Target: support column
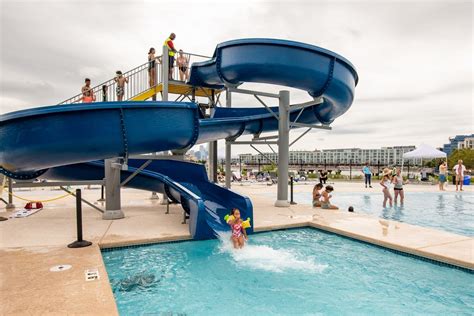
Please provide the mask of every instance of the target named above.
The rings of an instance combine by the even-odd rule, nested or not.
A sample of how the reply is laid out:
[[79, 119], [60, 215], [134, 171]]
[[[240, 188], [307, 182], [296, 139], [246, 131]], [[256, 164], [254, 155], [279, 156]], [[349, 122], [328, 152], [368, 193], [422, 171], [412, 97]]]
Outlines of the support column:
[[169, 62], [169, 51], [168, 47], [165, 45], [163, 46], [162, 65], [162, 86], [163, 84], [162, 93], [162, 101], [168, 101], [168, 97], [169, 85], [168, 87], [169, 82], [169, 78], [168, 76], [170, 67]]
[[15, 205], [13, 203], [13, 180], [12, 178], [8, 178], [8, 204], [6, 205], [6, 209], [14, 209], [15, 207]]
[[[230, 189], [231, 187], [231, 144], [226, 141], [225, 146], [225, 187]], [[226, 94], [226, 107], [230, 108], [232, 104], [231, 92], [227, 89]]]
[[290, 205], [288, 201], [288, 175], [289, 153], [289, 91], [284, 90], [279, 92], [279, 120], [278, 143], [278, 186], [277, 201], [275, 202], [275, 206], [280, 207], [287, 207]]
[[209, 170], [208, 172], [209, 180], [216, 183], [217, 181], [217, 168], [218, 164], [217, 155], [217, 141], [213, 141], [208, 143], [209, 147], [209, 156], [208, 160], [209, 164]]
[[110, 159], [105, 159], [105, 174], [106, 196], [106, 209], [104, 213], [102, 218], [108, 220], [119, 219], [124, 218], [124, 214], [121, 208], [121, 184], [120, 186], [121, 180], [120, 176], [121, 172], [121, 164], [118, 158], [114, 158]]
[[[217, 156], [218, 150], [217, 141], [211, 141], [213, 142], [209, 142], [209, 178], [211, 182], [217, 183], [217, 173], [218, 161]], [[215, 95], [213, 90], [212, 93], [209, 104], [210, 106], [210, 118], [214, 115], [216, 103], [215, 105]]]

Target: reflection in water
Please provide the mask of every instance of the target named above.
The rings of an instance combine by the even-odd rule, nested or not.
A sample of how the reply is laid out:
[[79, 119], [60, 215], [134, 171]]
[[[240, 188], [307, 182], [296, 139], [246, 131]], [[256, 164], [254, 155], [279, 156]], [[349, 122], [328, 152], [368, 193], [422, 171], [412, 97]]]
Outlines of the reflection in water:
[[392, 216], [392, 218], [393, 220], [402, 221], [404, 214], [403, 212], [404, 208], [403, 204], [399, 206], [395, 205], [394, 208], [394, 212]]
[[390, 216], [390, 215], [392, 208], [391, 208], [385, 207], [387, 208], [383, 208], [381, 213], [381, 217], [385, 219], [391, 219]]

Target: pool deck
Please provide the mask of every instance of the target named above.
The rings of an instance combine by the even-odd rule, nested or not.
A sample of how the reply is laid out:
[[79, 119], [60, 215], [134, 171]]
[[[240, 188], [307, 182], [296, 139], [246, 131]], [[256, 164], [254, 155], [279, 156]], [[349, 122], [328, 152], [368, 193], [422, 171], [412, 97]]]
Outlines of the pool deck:
[[[113, 315], [118, 314], [114, 299], [100, 251], [101, 248], [190, 239], [187, 225], [182, 225], [182, 208], [176, 205], [170, 205], [170, 214], [165, 214], [166, 208], [156, 200], [151, 200], [148, 192], [126, 189], [122, 191], [123, 208], [126, 218], [113, 221], [102, 220], [99, 212], [88, 206], [83, 206], [84, 239], [94, 242], [90, 248], [70, 249], [65, 246], [75, 240], [75, 203], [73, 198], [69, 197], [46, 204], [43, 210], [29, 217], [0, 222], [0, 291], [2, 299], [0, 315], [50, 314]], [[273, 207], [274, 200], [268, 197], [268, 193], [276, 193], [276, 185], [253, 184], [249, 185], [234, 185], [233, 189], [251, 197], [254, 208], [254, 226], [256, 231], [263, 231], [296, 227], [313, 227], [389, 248], [438, 261], [474, 270], [474, 238], [398, 222], [382, 220], [364, 214], [350, 213], [344, 210], [338, 211], [315, 209], [309, 205], [299, 204], [286, 208]], [[32, 191], [16, 191], [19, 196], [36, 199], [46, 199], [63, 195], [62, 191], [46, 188]], [[378, 188], [366, 189], [359, 183], [336, 183], [337, 192], [379, 192]], [[437, 187], [428, 185], [408, 185], [406, 191], [436, 192]], [[100, 195], [99, 189], [83, 189], [83, 197], [94, 202]], [[99, 280], [85, 281], [85, 271], [89, 269], [97, 269], [100, 275]], [[49, 272], [50, 267], [61, 264], [73, 265], [71, 269], [59, 272]], [[311, 192], [312, 185], [296, 185], [295, 192]], [[0, 208], [0, 216], [8, 217], [12, 212], [6, 212], [3, 204]], [[473, 194], [472, 187], [466, 187], [462, 194]], [[15, 200], [16, 206], [23, 205], [20, 200]]]

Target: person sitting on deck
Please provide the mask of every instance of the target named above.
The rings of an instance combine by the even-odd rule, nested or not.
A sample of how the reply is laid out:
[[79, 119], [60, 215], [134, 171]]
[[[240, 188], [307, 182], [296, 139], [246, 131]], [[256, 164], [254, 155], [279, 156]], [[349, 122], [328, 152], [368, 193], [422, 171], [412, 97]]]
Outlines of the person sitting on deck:
[[313, 197], [313, 203], [312, 201], [313, 207], [321, 207], [322, 203], [321, 202], [321, 198], [322, 196], [320, 191], [322, 190], [323, 186], [321, 183], [318, 183], [314, 186], [312, 195]]
[[334, 191], [334, 189], [331, 185], [327, 185], [321, 195], [322, 195], [322, 199], [321, 208], [324, 209], [339, 209], [337, 206], [333, 205], [330, 202], [331, 197], [332, 199], [332, 195], [329, 194]]

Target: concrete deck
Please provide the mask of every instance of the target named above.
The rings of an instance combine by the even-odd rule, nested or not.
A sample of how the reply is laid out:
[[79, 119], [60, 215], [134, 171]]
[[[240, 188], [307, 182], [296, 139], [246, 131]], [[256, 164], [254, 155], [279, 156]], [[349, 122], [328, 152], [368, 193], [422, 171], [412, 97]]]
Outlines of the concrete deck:
[[[76, 314], [115, 315], [117, 310], [100, 252], [100, 248], [134, 244], [139, 244], [190, 238], [187, 225], [182, 225], [182, 208], [176, 205], [170, 206], [170, 214], [165, 214], [166, 208], [155, 200], [150, 200], [151, 193], [127, 189], [123, 193], [123, 209], [127, 218], [113, 221], [103, 221], [100, 213], [87, 205], [83, 206], [84, 239], [94, 242], [92, 247], [80, 249], [70, 249], [65, 246], [75, 240], [75, 217], [74, 198], [70, 197], [45, 204], [45, 209], [29, 217], [0, 222], [0, 290], [2, 301], [0, 315], [27, 314]], [[474, 270], [474, 239], [468, 237], [402, 223], [382, 220], [362, 214], [316, 209], [304, 204], [293, 205], [288, 208], [274, 208], [274, 200], [267, 195], [276, 192], [276, 186], [254, 185], [235, 185], [233, 189], [251, 197], [254, 207], [254, 225], [256, 232], [281, 228], [310, 226], [397, 250]], [[64, 191], [54, 191], [47, 188], [33, 191], [17, 191], [16, 195], [34, 199], [46, 199], [62, 195]], [[337, 183], [338, 192], [350, 191], [355, 192], [364, 191], [360, 183]], [[99, 198], [100, 189], [85, 189], [82, 196], [92, 202]], [[85, 281], [84, 270], [98, 268], [100, 280]], [[414, 185], [406, 189], [419, 192], [436, 191], [436, 186]], [[50, 272], [51, 266], [68, 263], [73, 267], [68, 271]], [[297, 185], [294, 191], [311, 193], [311, 185]], [[0, 216], [8, 217], [3, 204], [0, 208]], [[472, 194], [472, 189], [467, 187], [463, 194]], [[15, 200], [17, 206], [24, 205], [21, 201]], [[375, 185], [370, 191], [379, 192]]]

